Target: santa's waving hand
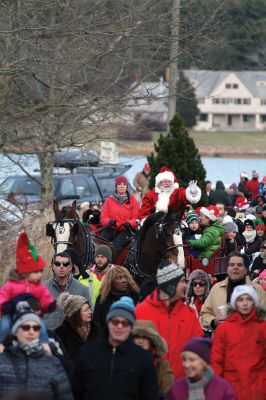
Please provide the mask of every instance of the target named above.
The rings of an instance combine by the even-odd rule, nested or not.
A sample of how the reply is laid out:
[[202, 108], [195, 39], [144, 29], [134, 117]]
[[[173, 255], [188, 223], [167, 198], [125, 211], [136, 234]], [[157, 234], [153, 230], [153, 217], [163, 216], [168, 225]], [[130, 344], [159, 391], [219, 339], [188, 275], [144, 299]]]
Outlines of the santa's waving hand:
[[155, 179], [155, 188], [150, 191], [143, 197], [140, 212], [140, 219], [143, 220], [155, 212], [163, 211], [165, 212], [169, 211], [178, 212], [185, 206], [190, 203], [195, 204], [201, 199], [201, 189], [197, 185], [197, 181], [191, 181], [186, 189], [184, 188], [180, 188], [174, 173], [164, 165]]

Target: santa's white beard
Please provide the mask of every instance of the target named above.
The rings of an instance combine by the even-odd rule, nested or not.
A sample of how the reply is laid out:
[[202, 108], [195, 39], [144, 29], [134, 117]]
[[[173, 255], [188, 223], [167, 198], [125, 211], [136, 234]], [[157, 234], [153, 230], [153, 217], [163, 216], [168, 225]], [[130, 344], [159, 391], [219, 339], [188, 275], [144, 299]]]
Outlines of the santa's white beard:
[[170, 201], [170, 197], [173, 192], [176, 189], [173, 187], [165, 187], [159, 190], [161, 191], [158, 195], [158, 199], [156, 203], [156, 212], [163, 211], [163, 212], [167, 212], [168, 210], [168, 206]]

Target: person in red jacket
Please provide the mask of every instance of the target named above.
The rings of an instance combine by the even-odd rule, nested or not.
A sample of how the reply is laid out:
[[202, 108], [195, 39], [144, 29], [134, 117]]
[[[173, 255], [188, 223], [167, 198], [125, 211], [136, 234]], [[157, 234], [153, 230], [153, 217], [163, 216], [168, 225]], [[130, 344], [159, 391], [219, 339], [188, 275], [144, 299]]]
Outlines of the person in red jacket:
[[254, 200], [259, 194], [259, 189], [260, 183], [258, 179], [259, 178], [259, 174], [257, 171], [253, 170], [252, 173], [252, 179], [247, 182], [246, 184], [246, 188], [248, 192], [252, 193], [251, 200]]
[[189, 203], [195, 204], [201, 199], [201, 189], [197, 185], [197, 181], [191, 181], [186, 189], [184, 188], [179, 188], [179, 185], [173, 172], [164, 165], [155, 179], [155, 188], [148, 192], [143, 197], [139, 216], [142, 221], [155, 212], [163, 211], [166, 212], [169, 210], [176, 212], [180, 211], [184, 207]]
[[123, 247], [130, 243], [130, 239], [128, 238], [129, 230], [134, 230], [137, 226], [137, 220], [139, 212], [139, 205], [135, 197], [130, 194], [128, 190], [128, 179], [124, 176], [120, 176], [115, 179], [115, 192], [107, 198], [103, 205], [101, 213], [101, 224], [106, 227], [102, 232], [101, 236], [106, 239], [113, 242], [117, 258]]
[[159, 333], [166, 341], [168, 348], [168, 352], [165, 357], [169, 362], [172, 370], [176, 379], [184, 376], [180, 354], [184, 346], [191, 337], [196, 336], [202, 336], [203, 332], [195, 311], [190, 307], [184, 303], [187, 286], [183, 269], [174, 264], [169, 261], [162, 261], [158, 267], [157, 278], [158, 288], [153, 292], [142, 302], [136, 306], [136, 316], [138, 320], [151, 320], [154, 324]]
[[266, 331], [265, 310], [260, 309], [258, 296], [255, 290], [252, 286], [244, 285], [238, 285], [233, 291], [230, 302], [232, 309], [227, 313], [233, 312], [227, 319], [227, 320], [218, 326], [214, 336], [214, 340], [211, 355], [211, 364], [216, 374], [223, 377], [230, 382], [236, 392], [238, 400], [261, 400], [265, 399], [266, 393]]

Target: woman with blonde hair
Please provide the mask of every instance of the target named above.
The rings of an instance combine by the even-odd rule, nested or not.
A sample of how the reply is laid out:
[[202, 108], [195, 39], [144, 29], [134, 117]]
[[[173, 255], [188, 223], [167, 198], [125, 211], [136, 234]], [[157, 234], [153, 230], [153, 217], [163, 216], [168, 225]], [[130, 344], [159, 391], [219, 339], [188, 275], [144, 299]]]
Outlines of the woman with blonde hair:
[[102, 286], [101, 284], [100, 294], [97, 298], [94, 311], [94, 320], [99, 323], [102, 328], [106, 326], [106, 316], [109, 309], [113, 302], [117, 301], [123, 296], [130, 296], [136, 305], [139, 298], [139, 289], [136, 283], [129, 272], [125, 267], [119, 266], [115, 266], [109, 269], [102, 280]]

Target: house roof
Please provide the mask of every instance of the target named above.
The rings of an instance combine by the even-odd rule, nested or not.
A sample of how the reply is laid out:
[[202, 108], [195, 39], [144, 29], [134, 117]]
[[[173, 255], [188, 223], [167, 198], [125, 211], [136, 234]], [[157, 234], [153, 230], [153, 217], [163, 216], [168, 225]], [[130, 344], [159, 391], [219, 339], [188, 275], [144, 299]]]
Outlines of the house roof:
[[232, 73], [236, 75], [238, 78], [254, 97], [266, 98], [266, 71], [221, 71], [199, 70], [185, 70], [184, 72], [186, 77], [190, 80], [195, 90], [196, 97], [205, 97], [210, 96], [211, 92], [222, 82], [225, 80], [228, 75]]

